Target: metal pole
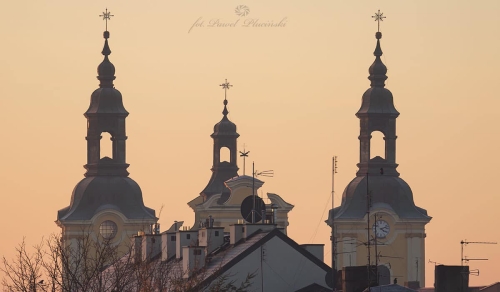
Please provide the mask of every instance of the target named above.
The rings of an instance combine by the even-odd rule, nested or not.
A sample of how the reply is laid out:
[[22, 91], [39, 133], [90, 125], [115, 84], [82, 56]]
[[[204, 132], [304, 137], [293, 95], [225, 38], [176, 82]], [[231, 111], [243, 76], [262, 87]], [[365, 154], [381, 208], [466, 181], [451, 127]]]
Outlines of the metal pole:
[[332, 159], [332, 189], [331, 193], [332, 199], [331, 197], [332, 204], [331, 219], [332, 217], [331, 224], [331, 233], [332, 233], [331, 237], [332, 269], [332, 291], [336, 291], [337, 282], [336, 275], [336, 241], [334, 227], [334, 178], [336, 171], [336, 166], [337, 158], [335, 155]]
[[366, 175], [367, 187], [366, 186], [367, 198], [367, 247], [368, 257], [367, 255], [368, 261], [368, 289], [369, 289], [371, 282], [371, 262], [370, 253], [371, 255], [370, 248], [370, 204], [369, 183], [369, 174], [367, 171]]
[[256, 200], [255, 195], [255, 177], [254, 162], [252, 162], [252, 178], [253, 176], [252, 183], [252, 191], [253, 201], [252, 216], [251, 220], [252, 224], [253, 224], [257, 223], [254, 221], [256, 220], [255, 211]]
[[376, 283], [377, 287], [379, 285], [379, 281], [378, 266], [378, 257], [379, 259], [378, 250], [378, 244], [376, 232], [377, 214], [376, 212], [375, 214], [375, 220], [374, 225], [375, 223], [374, 239], [375, 257], [376, 257], [375, 259]]

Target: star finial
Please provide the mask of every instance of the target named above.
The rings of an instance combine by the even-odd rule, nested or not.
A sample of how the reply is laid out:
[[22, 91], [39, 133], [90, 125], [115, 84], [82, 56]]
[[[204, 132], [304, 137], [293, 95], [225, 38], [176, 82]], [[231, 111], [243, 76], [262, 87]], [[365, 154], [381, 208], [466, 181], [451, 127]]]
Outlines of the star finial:
[[225, 79], [225, 83], [218, 85], [221, 86], [225, 91], [225, 102], [227, 99], [227, 90], [229, 90], [233, 85], [230, 84], [227, 80], [228, 79]]
[[104, 11], [102, 15], [98, 15], [103, 18], [104, 21], [105, 19], [106, 25], [106, 32], [107, 30], [107, 24], [108, 20], [110, 20], [114, 15], [109, 14], [112, 12], [108, 12], [107, 7], [105, 11], [105, 13]]
[[379, 12], [376, 12], [374, 16], [371, 17], [375, 19], [374, 20], [378, 22], [378, 32], [380, 32], [380, 22], [383, 21], [384, 17], [385, 19], [386, 17], [382, 15], [384, 14], [380, 12], [380, 10], [377, 11]]

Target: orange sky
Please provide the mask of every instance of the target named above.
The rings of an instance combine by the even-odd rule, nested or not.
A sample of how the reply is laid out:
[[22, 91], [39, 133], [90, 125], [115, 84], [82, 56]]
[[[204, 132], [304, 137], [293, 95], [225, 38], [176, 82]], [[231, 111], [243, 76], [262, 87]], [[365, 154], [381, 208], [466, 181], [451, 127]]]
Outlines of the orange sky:
[[[103, 22], [98, 16], [107, 6], [115, 17], [109, 22], [111, 59], [116, 67], [116, 86], [123, 94], [125, 106], [130, 113], [127, 122], [127, 158], [131, 175], [141, 186], [146, 205], [158, 211], [164, 205], [159, 221], [165, 229], [176, 219], [193, 225], [194, 214], [186, 203], [197, 196], [208, 182], [212, 160], [212, 129], [221, 118], [223, 92], [218, 85], [226, 78], [235, 86], [228, 92], [230, 119], [238, 125], [240, 151], [244, 143], [257, 170], [274, 169], [275, 177], [267, 179], [262, 191], [276, 193], [296, 206], [290, 214], [289, 235], [299, 243], [325, 243], [325, 260], [330, 258], [329, 230], [325, 223], [331, 187], [331, 156], [338, 155], [339, 167], [336, 182], [336, 206], [340, 201], [342, 190], [355, 175], [359, 146], [359, 123], [354, 114], [359, 108], [362, 94], [369, 86], [368, 69], [374, 58], [376, 23], [370, 18], [379, 8], [387, 17], [381, 25], [383, 60], [388, 69], [387, 87], [393, 92], [397, 109], [401, 114], [397, 121], [397, 160], [401, 176], [412, 187], [417, 205], [428, 210], [433, 219], [427, 226], [426, 251], [427, 287], [433, 284], [433, 261], [445, 264], [460, 264], [460, 240], [499, 242], [497, 173], [500, 130], [497, 119], [500, 103], [497, 86], [500, 75], [500, 0], [383, 1], [297, 0], [200, 1], [151, 0], [147, 1], [23, 1], [1, 2], [0, 34], [3, 40], [0, 50], [0, 130], [2, 134], [0, 218], [4, 224], [0, 254], [10, 257], [23, 236], [33, 245], [43, 236], [59, 231], [54, 222], [57, 210], [69, 204], [72, 189], [83, 176], [86, 159], [86, 121], [83, 115], [89, 104], [90, 93], [97, 88], [96, 69], [101, 60]], [[480, 269], [480, 277], [471, 277], [471, 284], [489, 284], [499, 280], [500, 245], [468, 245], [466, 256], [490, 260], [470, 263], [471, 269]], [[286, 20], [285, 27], [196, 27], [187, 33], [198, 18], [235, 22], [234, 8], [241, 3], [251, 9], [247, 18], [258, 18], [260, 22]]]

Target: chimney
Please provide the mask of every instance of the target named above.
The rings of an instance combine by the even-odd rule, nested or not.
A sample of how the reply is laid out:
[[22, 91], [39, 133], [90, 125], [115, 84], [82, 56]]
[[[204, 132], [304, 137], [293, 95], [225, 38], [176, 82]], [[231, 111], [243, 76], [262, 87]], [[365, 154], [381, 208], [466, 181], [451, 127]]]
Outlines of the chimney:
[[469, 283], [469, 266], [453, 266], [437, 265], [435, 268], [435, 292], [445, 292], [468, 291]]
[[[368, 288], [368, 266], [350, 266], [348, 267], [343, 267], [342, 272], [342, 292], [353, 292], [362, 291]], [[373, 265], [370, 266], [371, 278], [371, 286], [376, 286], [376, 267]]]
[[165, 232], [161, 234], [161, 240], [162, 248], [161, 246], [162, 257], [161, 261], [166, 261], [176, 255], [176, 233], [178, 232]]
[[209, 227], [207, 228], [203, 228], [199, 229], [198, 233], [199, 245], [201, 247], [206, 247], [206, 253], [209, 254], [224, 244], [224, 227]]
[[138, 263], [141, 261], [142, 257], [142, 236], [143, 232], [139, 232], [138, 235], [132, 237], [131, 240], [131, 255], [134, 262], [134, 263]]
[[149, 234], [151, 235], [146, 235], [142, 236], [142, 260], [144, 261], [148, 261], [152, 259], [154, 257], [161, 253], [161, 246], [162, 248], [161, 239], [161, 235]]
[[185, 227], [183, 227], [183, 230], [180, 230], [176, 232], [176, 258], [178, 259], [182, 257], [182, 247], [187, 246], [197, 246], [198, 240], [198, 231], [192, 231]]
[[234, 245], [235, 244], [243, 238], [244, 230], [245, 232], [244, 224], [238, 223], [239, 224], [234, 224], [230, 225], [230, 244]]
[[182, 249], [182, 260], [183, 274], [183, 278], [187, 278], [191, 277], [193, 273], [204, 267], [205, 263], [205, 251], [203, 247], [193, 246], [184, 246]]
[[273, 203], [272, 205], [271, 203], [272, 217], [272, 222], [270, 223], [274, 224], [277, 224], [278, 219], [277, 218], [277, 213], [278, 205]]
[[317, 258], [322, 262], [324, 262], [324, 244], [301, 244], [303, 245], [299, 245]]

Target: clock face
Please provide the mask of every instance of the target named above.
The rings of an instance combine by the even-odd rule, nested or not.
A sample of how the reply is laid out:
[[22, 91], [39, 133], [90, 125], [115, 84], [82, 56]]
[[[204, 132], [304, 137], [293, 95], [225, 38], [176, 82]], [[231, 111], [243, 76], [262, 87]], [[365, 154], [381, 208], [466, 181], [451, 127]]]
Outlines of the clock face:
[[384, 238], [388, 235], [390, 231], [390, 227], [388, 223], [386, 221], [382, 220], [378, 220], [374, 223], [373, 227], [373, 231], [375, 234], [377, 238]]

